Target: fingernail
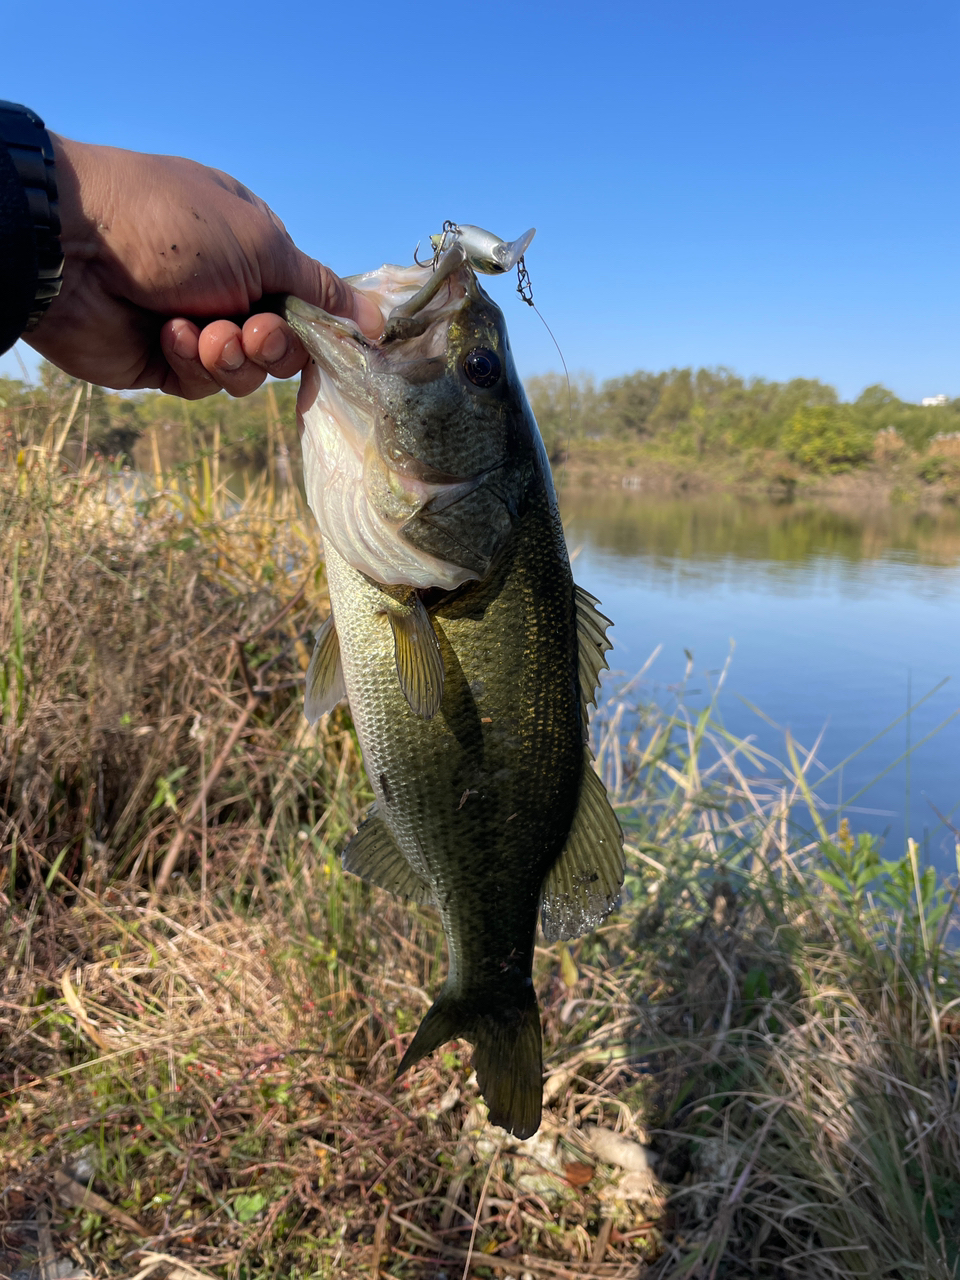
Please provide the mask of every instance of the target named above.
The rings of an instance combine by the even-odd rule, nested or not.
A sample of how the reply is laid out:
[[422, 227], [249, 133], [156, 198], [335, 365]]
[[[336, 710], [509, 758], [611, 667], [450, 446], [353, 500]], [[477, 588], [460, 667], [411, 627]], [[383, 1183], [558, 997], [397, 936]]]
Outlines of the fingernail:
[[174, 332], [173, 349], [176, 355], [184, 359], [196, 359], [196, 340], [187, 326], [183, 325]]
[[269, 364], [274, 364], [280, 361], [286, 354], [288, 350], [288, 343], [285, 335], [280, 330], [274, 330], [264, 341], [261, 348], [261, 355], [264, 361]]
[[369, 337], [379, 337], [384, 328], [383, 317], [379, 307], [367, 296], [355, 290], [354, 295], [354, 317], [361, 330]]
[[235, 337], [230, 339], [224, 346], [220, 357], [217, 363], [222, 368], [228, 371], [234, 371], [240, 368], [244, 361], [245, 357], [239, 340]]

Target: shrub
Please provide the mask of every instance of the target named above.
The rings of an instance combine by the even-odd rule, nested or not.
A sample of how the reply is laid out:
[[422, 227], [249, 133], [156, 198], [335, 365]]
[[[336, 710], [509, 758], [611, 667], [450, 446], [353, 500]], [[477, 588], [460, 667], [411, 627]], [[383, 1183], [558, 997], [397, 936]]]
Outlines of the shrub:
[[847, 470], [870, 457], [873, 442], [870, 433], [854, 421], [847, 406], [839, 405], [816, 405], [800, 407], [788, 423], [783, 436], [782, 444], [789, 457], [808, 469], [819, 472], [837, 472]]
[[940, 432], [932, 437], [929, 448], [939, 456], [960, 460], [960, 432], [955, 431], [951, 432]]
[[891, 425], [879, 430], [874, 437], [873, 446], [873, 457], [875, 461], [882, 462], [894, 461], [900, 458], [907, 447], [906, 442], [895, 427]]

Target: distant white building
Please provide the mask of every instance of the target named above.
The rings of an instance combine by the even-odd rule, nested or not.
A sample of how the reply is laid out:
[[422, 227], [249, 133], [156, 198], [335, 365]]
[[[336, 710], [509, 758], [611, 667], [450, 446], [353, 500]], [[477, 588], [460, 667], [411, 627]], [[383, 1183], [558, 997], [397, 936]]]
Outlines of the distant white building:
[[949, 398], [945, 395], [941, 394], [930, 397], [926, 397], [921, 400], [921, 405], [925, 407], [933, 407], [945, 405]]

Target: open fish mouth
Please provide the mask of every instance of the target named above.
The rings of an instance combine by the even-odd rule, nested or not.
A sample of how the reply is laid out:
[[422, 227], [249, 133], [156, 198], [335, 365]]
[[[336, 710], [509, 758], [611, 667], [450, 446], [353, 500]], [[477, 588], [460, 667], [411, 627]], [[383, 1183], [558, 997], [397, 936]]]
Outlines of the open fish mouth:
[[[509, 445], [504, 435], [504, 397], [522, 395], [500, 311], [480, 286], [476, 274], [502, 274], [520, 263], [534, 231], [507, 242], [477, 227], [449, 224], [434, 242], [433, 260], [407, 267], [387, 265], [348, 281], [380, 307], [385, 327], [379, 339], [367, 338], [355, 323], [292, 296], [285, 298], [285, 318], [313, 358], [303, 372], [298, 400], [307, 495], [323, 536], [353, 568], [382, 584], [451, 590], [485, 572], [511, 518], [500, 500], [493, 477], [504, 464]], [[472, 516], [479, 531], [461, 537], [455, 527]]]
[[431, 237], [435, 250], [432, 262], [406, 267], [384, 265], [379, 270], [348, 278], [351, 285], [371, 298], [380, 308], [384, 321], [384, 331], [379, 340], [369, 339], [352, 320], [333, 315], [290, 294], [284, 300], [284, 317], [316, 360], [334, 377], [359, 367], [354, 360], [344, 367], [342, 346], [372, 347], [412, 336], [426, 328], [425, 320], [433, 321], [458, 308], [476, 285], [474, 272], [498, 276], [519, 265], [536, 232], [532, 227], [514, 241], [505, 241], [476, 226], [447, 224], [441, 234]]

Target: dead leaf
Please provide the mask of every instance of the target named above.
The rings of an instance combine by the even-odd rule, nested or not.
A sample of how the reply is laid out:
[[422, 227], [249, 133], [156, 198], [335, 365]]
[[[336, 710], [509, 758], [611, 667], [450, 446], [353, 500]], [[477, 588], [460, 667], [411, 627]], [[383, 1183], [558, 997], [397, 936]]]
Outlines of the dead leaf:
[[109, 1051], [112, 1047], [109, 1042], [103, 1035], [87, 1014], [77, 992], [71, 982], [68, 971], [65, 970], [61, 978], [61, 987], [65, 1001], [80, 1027], [93, 1042], [103, 1051]]
[[579, 974], [577, 966], [573, 959], [569, 949], [566, 945], [560, 945], [560, 968], [562, 981], [567, 988], [571, 989], [576, 986], [579, 980]]
[[214, 1280], [209, 1274], [198, 1270], [185, 1261], [172, 1255], [150, 1251], [142, 1251], [140, 1255], [143, 1263], [139, 1272], [129, 1280], [146, 1280], [162, 1267], [171, 1268], [163, 1274], [163, 1280]]
[[564, 1173], [568, 1182], [575, 1187], [586, 1186], [594, 1176], [595, 1171], [594, 1166], [578, 1161], [574, 1161], [564, 1165]]
[[651, 1176], [655, 1156], [642, 1144], [613, 1131], [592, 1125], [585, 1125], [582, 1133], [593, 1152], [600, 1160], [638, 1174]]

